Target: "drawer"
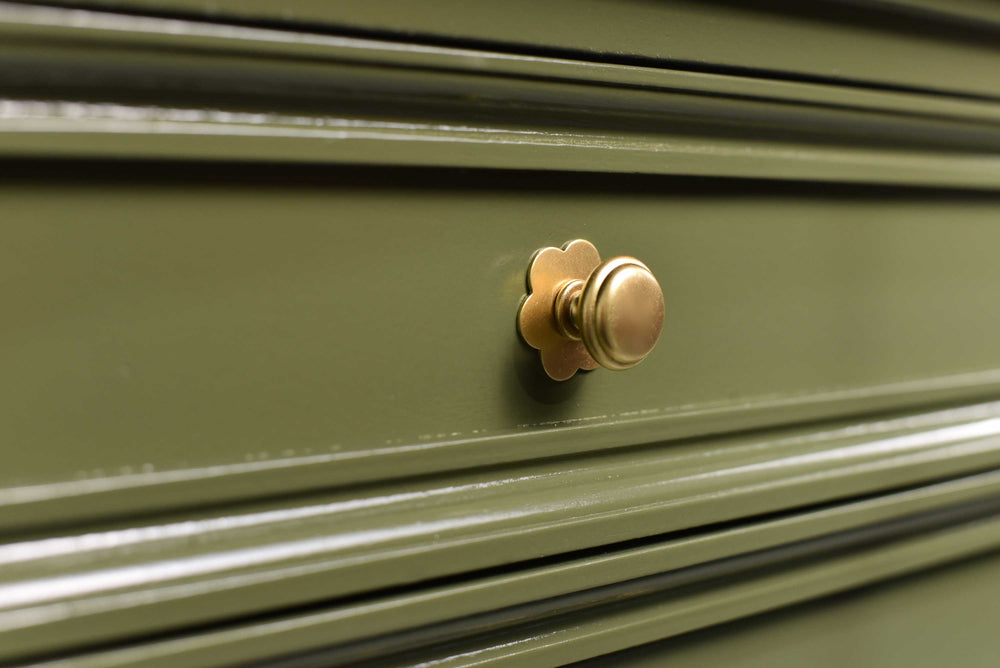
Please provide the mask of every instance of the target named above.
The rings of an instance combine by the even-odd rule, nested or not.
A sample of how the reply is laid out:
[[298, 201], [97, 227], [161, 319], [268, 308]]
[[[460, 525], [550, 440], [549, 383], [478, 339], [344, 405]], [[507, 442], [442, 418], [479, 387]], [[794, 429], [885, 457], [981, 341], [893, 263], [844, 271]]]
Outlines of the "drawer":
[[[997, 292], [1000, 199], [984, 194], [683, 179], [443, 170], [363, 169], [81, 163], [64, 171], [26, 168], [0, 186], [5, 243], [0, 251], [4, 290], [0, 438], [11, 447], [0, 480], [4, 524], [63, 519], [129, 507], [151, 507], [278, 493], [513, 461], [918, 404], [990, 396], [1000, 385]], [[650, 266], [664, 289], [667, 317], [659, 346], [643, 364], [626, 372], [599, 370], [556, 384], [542, 374], [537, 353], [520, 341], [514, 323], [533, 251], [580, 237], [591, 239], [604, 254], [635, 254]]]
[[[357, 485], [839, 416], [995, 398], [1000, 375], [992, 334], [1000, 317], [992, 298], [1000, 278], [995, 262], [1000, 107], [989, 100], [663, 68], [450, 48], [338, 34], [19, 5], [0, 7], [0, 79], [10, 97], [0, 101], [0, 151], [10, 174], [2, 187], [4, 306], [2, 437], [12, 445], [12, 464], [0, 474], [2, 526], [27, 527]], [[549, 382], [515, 330], [515, 316], [533, 251], [577, 238], [592, 240], [604, 255], [633, 254], [649, 265], [665, 289], [668, 321], [655, 355], [629, 373], [594, 372], [561, 384]]]

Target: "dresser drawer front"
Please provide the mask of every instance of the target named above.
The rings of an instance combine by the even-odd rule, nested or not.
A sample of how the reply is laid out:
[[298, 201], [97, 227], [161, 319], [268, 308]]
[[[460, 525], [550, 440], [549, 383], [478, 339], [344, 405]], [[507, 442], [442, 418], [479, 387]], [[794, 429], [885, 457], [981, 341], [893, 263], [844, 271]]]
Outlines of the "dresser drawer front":
[[[149, 489], [202, 478], [207, 498], [285, 491], [618, 446], [944, 399], [975, 398], [997, 389], [1000, 357], [996, 345], [1000, 201], [988, 196], [703, 181], [669, 182], [594, 176], [324, 169], [251, 170], [232, 181], [209, 169], [90, 167], [86, 182], [41, 174], [2, 186], [4, 297], [2, 439], [12, 447], [0, 498], [12, 507], [7, 523], [40, 513], [89, 511], [46, 505], [65, 497], [141, 487], [140, 504], [168, 503]], [[533, 250], [583, 236], [610, 254], [639, 254], [663, 284], [667, 316], [662, 338], [650, 358], [629, 372], [596, 371], [557, 385], [544, 377], [536, 352], [519, 341], [514, 322]], [[215, 476], [252, 474], [253, 484], [214, 485]]]

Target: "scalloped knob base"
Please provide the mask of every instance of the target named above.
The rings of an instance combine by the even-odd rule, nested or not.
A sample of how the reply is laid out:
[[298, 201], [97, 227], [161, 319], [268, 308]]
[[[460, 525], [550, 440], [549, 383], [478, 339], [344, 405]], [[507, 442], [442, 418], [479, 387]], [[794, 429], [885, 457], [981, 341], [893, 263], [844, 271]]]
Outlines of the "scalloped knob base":
[[518, 329], [525, 342], [539, 350], [544, 370], [554, 380], [568, 380], [579, 370], [591, 370], [599, 365], [616, 370], [631, 368], [643, 360], [653, 349], [662, 330], [665, 307], [661, 288], [648, 267], [632, 257], [615, 257], [602, 263], [596, 248], [587, 240], [574, 240], [560, 248], [548, 247], [537, 251], [532, 258], [527, 274], [528, 292], [518, 312]]

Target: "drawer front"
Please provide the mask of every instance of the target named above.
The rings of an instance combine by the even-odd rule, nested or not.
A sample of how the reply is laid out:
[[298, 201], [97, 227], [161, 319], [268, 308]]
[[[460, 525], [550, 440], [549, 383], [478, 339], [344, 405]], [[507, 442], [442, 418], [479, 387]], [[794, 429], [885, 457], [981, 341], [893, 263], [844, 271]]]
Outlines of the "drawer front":
[[[1000, 354], [996, 346], [1000, 200], [883, 190], [695, 181], [674, 184], [630, 178], [320, 169], [244, 171], [238, 181], [219, 178], [219, 170], [104, 166], [80, 165], [79, 174], [25, 176], [2, 187], [4, 300], [2, 438], [13, 450], [1, 479], [8, 523], [43, 512], [88, 512], [51, 504], [58, 497], [133, 492], [139, 505], [169, 503], [175, 486], [189, 479], [208, 498], [259, 491], [278, 492], [582, 451], [931, 401], [973, 398], [996, 391]], [[607, 253], [633, 253], [649, 264], [664, 288], [667, 316], [659, 346], [645, 362], [629, 372], [596, 371], [559, 384], [543, 378], [537, 353], [520, 342], [514, 325], [528, 261], [535, 248], [585, 236]], [[232, 486], [215, 484], [217, 476], [232, 476]]]

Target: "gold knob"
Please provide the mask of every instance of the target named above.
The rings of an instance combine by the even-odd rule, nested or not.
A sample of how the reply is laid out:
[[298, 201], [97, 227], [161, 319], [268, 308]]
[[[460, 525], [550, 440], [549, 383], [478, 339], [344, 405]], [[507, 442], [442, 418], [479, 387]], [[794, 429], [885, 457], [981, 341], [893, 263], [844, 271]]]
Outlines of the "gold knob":
[[548, 247], [535, 252], [528, 269], [528, 295], [522, 303], [518, 316], [518, 328], [525, 341], [540, 352], [544, 370], [554, 380], [567, 380], [579, 369], [590, 370], [600, 365], [615, 370], [631, 368], [643, 360], [651, 351], [659, 338], [664, 318], [664, 300], [659, 284], [647, 266], [632, 257], [615, 257], [602, 263], [595, 247], [586, 240], [574, 240], [560, 248]]

